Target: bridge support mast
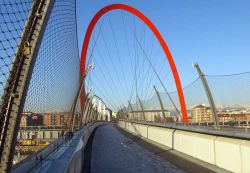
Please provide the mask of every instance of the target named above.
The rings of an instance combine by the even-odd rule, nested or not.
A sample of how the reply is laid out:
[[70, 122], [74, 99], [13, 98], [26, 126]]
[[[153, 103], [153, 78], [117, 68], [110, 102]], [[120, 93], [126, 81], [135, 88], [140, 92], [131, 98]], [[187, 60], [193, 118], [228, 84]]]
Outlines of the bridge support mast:
[[86, 97], [85, 105], [83, 110], [82, 113], [81, 122], [81, 126], [85, 124], [86, 122], [86, 117], [89, 112], [89, 107], [90, 103], [88, 102], [90, 102], [88, 97]]
[[138, 95], [137, 96], [141, 109], [142, 109], [142, 112], [144, 121], [146, 121], [146, 118], [144, 109], [140, 99]]
[[38, 0], [34, 1], [23, 31], [18, 48], [17, 48], [12, 67], [2, 98], [3, 102], [1, 108], [0, 120], [1, 133], [0, 162], [0, 172], [10, 172], [12, 164], [16, 142], [17, 134], [19, 127], [21, 116], [29, 84], [36, 58], [46, 25], [54, 3], [54, 1], [50, 0]]
[[[71, 108], [72, 123], [71, 124], [71, 132], [74, 132], [76, 115], [75, 113], [77, 108], [77, 104], [79, 100], [81, 92], [85, 83], [85, 80], [90, 68], [92, 68], [93, 70], [94, 66], [93, 64], [89, 65], [88, 65], [86, 70], [82, 77], [81, 78], [79, 87], [76, 95]], [[87, 93], [86, 98], [88, 95]]]
[[198, 73], [200, 77], [204, 88], [209, 102], [213, 115], [214, 119], [214, 124], [216, 128], [219, 128], [218, 117], [216, 107], [214, 102], [213, 97], [208, 84], [206, 80], [205, 76], [201, 70], [197, 62], [196, 64], [195, 62], [194, 67], [196, 68]]
[[133, 121], [135, 118], [134, 111], [130, 102], [131, 101], [128, 101], [130, 109], [131, 109], [133, 117]]
[[80, 95], [84, 84], [84, 82], [86, 75], [84, 75], [81, 80], [80, 83], [80, 85], [78, 89], [77, 94], [73, 102], [71, 109], [71, 115], [72, 119], [70, 120], [72, 120], [71, 127], [71, 132], [74, 132], [75, 127], [75, 123], [76, 115], [77, 104], [79, 100]]
[[154, 85], [154, 89], [156, 93], [161, 107], [162, 113], [162, 117], [166, 118], [164, 110], [164, 107], [159, 93], [155, 86]]

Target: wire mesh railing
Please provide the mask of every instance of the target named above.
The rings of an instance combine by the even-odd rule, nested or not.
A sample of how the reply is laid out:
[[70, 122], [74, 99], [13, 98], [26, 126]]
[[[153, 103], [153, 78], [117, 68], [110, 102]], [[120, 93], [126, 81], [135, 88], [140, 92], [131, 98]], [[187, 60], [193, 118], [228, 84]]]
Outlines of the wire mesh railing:
[[[45, 25], [46, 26], [41, 42], [32, 73], [24, 106], [23, 113], [19, 115], [21, 120], [20, 125], [22, 127], [33, 126], [59, 126], [58, 130], [62, 129], [62, 127], [70, 125], [71, 107], [76, 94], [80, 78], [78, 46], [77, 35], [76, 4], [76, 0], [57, 0], [52, 3], [51, 11], [48, 20]], [[15, 61], [14, 61], [25, 26], [34, 1], [30, 0], [4, 0], [0, 2], [0, 66], [0, 94], [2, 96], [6, 88], [6, 84], [13, 65]], [[37, 140], [35, 135], [27, 135], [22, 136], [25, 130], [22, 129], [22, 133], [19, 133], [19, 138], [17, 140], [26, 138], [27, 142], [35, 143], [41, 146], [47, 139], [45, 138]], [[32, 151], [35, 146], [31, 145], [27, 147]], [[44, 1], [40, 1], [39, 5], [44, 4]], [[39, 18], [39, 12], [35, 13]], [[24, 147], [16, 146], [20, 148], [26, 148]], [[2, 97], [0, 102], [2, 102]]]
[[[229, 127], [241, 127], [250, 128], [250, 92], [249, 88], [250, 84], [250, 72], [245, 72], [247, 73], [243, 73], [228, 75], [204, 75], [207, 81], [213, 97], [216, 107], [217, 114], [220, 126]], [[214, 126], [214, 116], [212, 113], [205, 90], [200, 77], [195, 80], [189, 85], [183, 88], [187, 109], [189, 120], [189, 125], [193, 125]], [[147, 117], [145, 121], [149, 121], [161, 123], [181, 123], [182, 121], [180, 113], [176, 111], [169, 98], [166, 93], [161, 91], [160, 96], [164, 106], [165, 118], [163, 115], [161, 107], [158, 99], [156, 94], [150, 99], [143, 101], [143, 106]], [[129, 112], [129, 118], [135, 120], [139, 120], [143, 121], [142, 114], [142, 110], [138, 107], [139, 103], [137, 103], [132, 105], [133, 112], [130, 107], [126, 107]], [[178, 108], [180, 109], [177, 92], [176, 91], [168, 93]]]
[[[45, 126], [56, 126], [61, 127], [54, 130], [55, 132], [59, 131], [63, 132], [66, 127], [70, 128], [71, 118], [71, 109], [79, 84], [79, 58], [77, 40], [76, 8], [76, 4], [75, 0], [56, 0], [54, 3], [41, 43], [29, 86], [21, 122], [21, 124], [24, 123], [24, 126], [38, 125]], [[30, 139], [36, 141], [36, 145], [40, 146], [46, 141], [50, 142], [56, 139], [52, 134], [46, 137], [45, 130], [42, 136], [43, 137], [38, 139], [38, 136], [34, 138], [26, 138], [22, 136], [23, 139], [28, 141]], [[33, 150], [31, 145], [29, 149]]]
[[25, 112], [42, 113], [48, 113], [69, 112], [79, 84], [79, 61], [76, 26], [75, 2], [74, 0], [66, 1], [58, 1], [54, 4], [42, 41], [37, 58], [30, 83], [25, 105], [24, 110]]
[[2, 95], [4, 91], [12, 65], [14, 61], [15, 54], [18, 47], [22, 32], [30, 10], [31, 10], [32, 4], [32, 0], [2, 0], [0, 3], [0, 92], [1, 98], [0, 105], [2, 101]]

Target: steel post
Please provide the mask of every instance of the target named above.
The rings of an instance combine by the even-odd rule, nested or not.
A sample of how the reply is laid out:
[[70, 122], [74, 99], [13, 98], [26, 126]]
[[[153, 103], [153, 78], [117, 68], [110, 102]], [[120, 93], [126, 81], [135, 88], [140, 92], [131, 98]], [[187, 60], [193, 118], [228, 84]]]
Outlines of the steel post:
[[162, 117], [166, 118], [164, 110], [164, 107], [159, 93], [155, 86], [154, 85], [154, 89], [158, 98], [162, 112]]
[[0, 116], [1, 139], [0, 156], [0, 172], [10, 172], [12, 164], [15, 148], [17, 135], [19, 128], [20, 121], [29, 85], [30, 80], [43, 35], [50, 14], [54, 3], [54, 1], [50, 0], [36, 0], [33, 4], [24, 28], [20, 41], [19, 45], [16, 51], [13, 63], [3, 95]]
[[214, 119], [214, 123], [217, 129], [218, 127], [219, 129], [218, 117], [216, 107], [213, 99], [212, 94], [210, 90], [209, 86], [206, 80], [205, 76], [201, 70], [198, 64], [196, 64], [198, 63], [194, 64], [194, 66], [197, 70], [198, 73], [200, 77], [204, 88], [209, 102], [212, 112]]
[[134, 120], [135, 118], [134, 111], [130, 102], [129, 100], [128, 103], [131, 110], [133, 117]]
[[146, 118], [143, 106], [140, 99], [138, 95], [137, 96], [141, 109], [142, 109], [142, 112], [144, 121], [146, 121]]

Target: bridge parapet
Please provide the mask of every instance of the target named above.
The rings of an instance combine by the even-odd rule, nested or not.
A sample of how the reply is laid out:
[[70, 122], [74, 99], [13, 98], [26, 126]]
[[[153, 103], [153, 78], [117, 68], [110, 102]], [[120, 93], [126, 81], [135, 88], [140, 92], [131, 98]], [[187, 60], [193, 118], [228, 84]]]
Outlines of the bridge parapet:
[[[130, 132], [170, 148], [193, 157], [200, 160], [211, 164], [232, 172], [245, 173], [250, 172], [250, 167], [249, 163], [250, 159], [250, 137], [249, 133], [231, 132], [225, 130], [221, 131], [213, 132], [213, 130], [205, 129], [198, 129], [193, 127], [183, 126], [167, 125], [163, 125], [152, 123], [131, 122], [122, 120], [118, 121], [118, 126]], [[230, 134], [232, 135], [230, 138]]]
[[84, 159], [84, 149], [91, 134], [97, 127], [102, 125], [106, 123], [101, 121], [94, 121], [96, 122], [91, 122], [87, 124], [82, 128], [75, 132], [73, 136], [67, 136], [61, 137], [42, 150], [34, 154], [18, 163], [13, 167], [12, 172], [16, 173], [25, 172], [44, 172], [42, 173], [49, 172], [59, 173], [66, 172], [81, 172]]

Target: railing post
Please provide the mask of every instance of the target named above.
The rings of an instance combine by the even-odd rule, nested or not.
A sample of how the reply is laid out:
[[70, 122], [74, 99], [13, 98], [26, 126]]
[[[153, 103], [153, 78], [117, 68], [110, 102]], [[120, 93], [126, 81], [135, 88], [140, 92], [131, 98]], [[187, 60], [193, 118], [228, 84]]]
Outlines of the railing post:
[[86, 76], [86, 74], [84, 74], [84, 75], [80, 81], [80, 84], [76, 95], [71, 108], [71, 116], [73, 117], [72, 120], [71, 127], [71, 131], [74, 132], [75, 120], [76, 117], [74, 116], [76, 116], [75, 111], [76, 113], [77, 104], [79, 100], [80, 96], [84, 83]]
[[159, 93], [155, 86], [154, 85], [154, 89], [158, 98], [162, 112], [162, 117], [166, 118], [163, 104]]
[[87, 99], [85, 103], [85, 107], [84, 112], [82, 118], [82, 124], [85, 124], [87, 119], [87, 116], [89, 112], [90, 106], [90, 101], [87, 97]]
[[200, 77], [204, 88], [209, 102], [213, 115], [214, 119], [214, 121], [216, 128], [219, 128], [218, 117], [216, 107], [213, 99], [212, 94], [210, 90], [209, 86], [206, 80], [205, 76], [201, 70], [197, 62], [196, 64], [195, 62], [194, 66], [197, 70], [198, 73]]
[[92, 115], [93, 110], [93, 106], [90, 100], [90, 106], [89, 111], [86, 117], [86, 122], [89, 123]]
[[131, 101], [128, 101], [129, 105], [130, 108], [133, 116], [133, 121], [135, 118], [134, 111], [130, 102]]
[[143, 106], [140, 99], [138, 95], [137, 96], [141, 109], [142, 109], [142, 112], [144, 121], [146, 121], [146, 118]]
[[92, 117], [92, 121], [96, 120], [96, 119], [98, 115], [97, 110], [98, 109], [94, 108], [94, 115]]
[[85, 110], [84, 114], [83, 123], [86, 124], [88, 120], [88, 114], [90, 113], [91, 109], [90, 105], [91, 107], [90, 103], [90, 101], [87, 106], [89, 107]]
[[99, 113], [97, 109], [95, 111], [95, 115], [93, 121], [97, 120], [99, 116]]
[[127, 115], [127, 110], [124, 108], [121, 109], [121, 110], [124, 118], [128, 120], [129, 118], [128, 113]]
[[91, 108], [91, 114], [89, 116], [89, 122], [93, 122], [92, 121], [94, 114], [95, 110], [95, 106], [92, 105]]
[[23, 31], [18, 48], [17, 48], [14, 59], [4, 92], [2, 98], [2, 103], [0, 113], [0, 132], [1, 136], [0, 157], [0, 172], [10, 172], [12, 164], [16, 142], [17, 135], [19, 128], [21, 116], [23, 110], [24, 104], [28, 89], [30, 80], [43, 35], [50, 14], [54, 3], [54, 1], [50, 0], [38, 0], [34, 1]]
[[84, 104], [84, 106], [81, 110], [81, 117], [79, 118], [80, 120], [80, 127], [84, 126], [83, 125], [84, 118], [84, 114], [87, 108], [87, 97]]

